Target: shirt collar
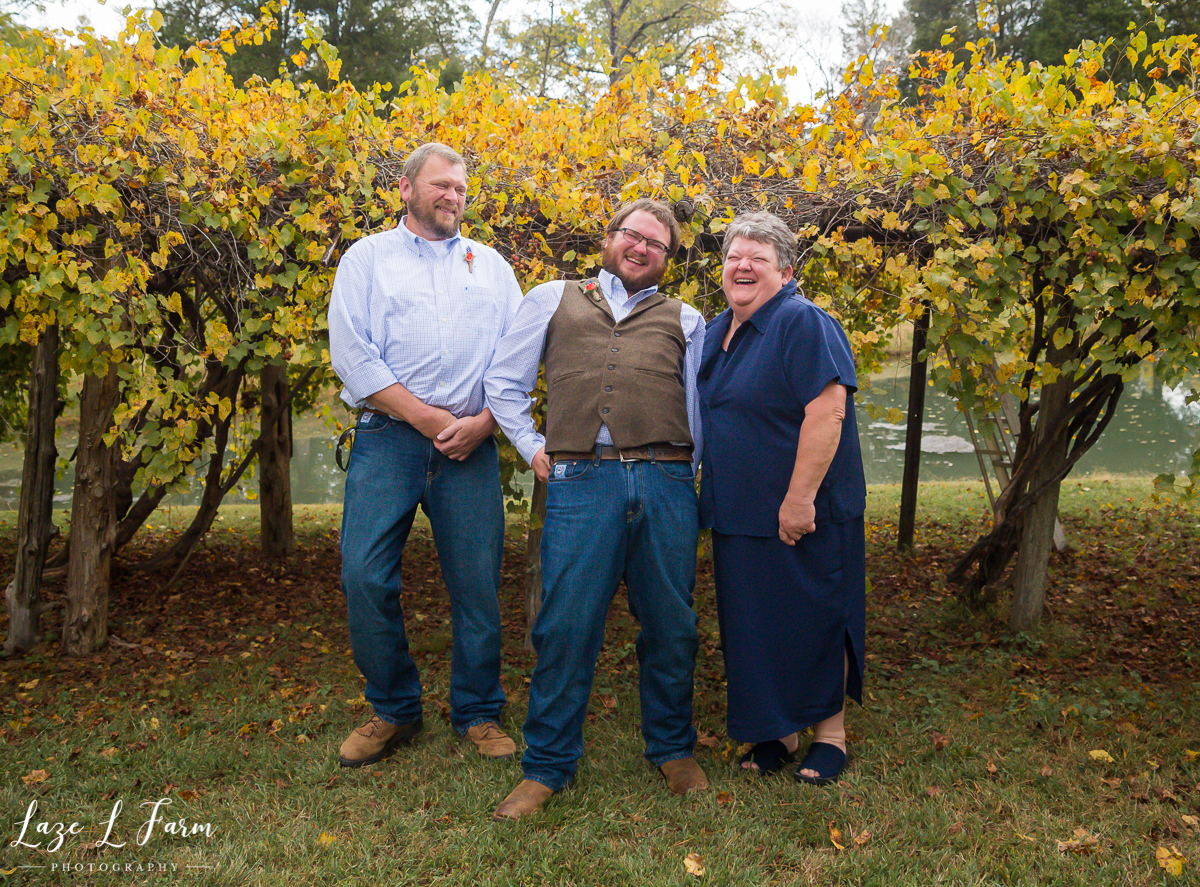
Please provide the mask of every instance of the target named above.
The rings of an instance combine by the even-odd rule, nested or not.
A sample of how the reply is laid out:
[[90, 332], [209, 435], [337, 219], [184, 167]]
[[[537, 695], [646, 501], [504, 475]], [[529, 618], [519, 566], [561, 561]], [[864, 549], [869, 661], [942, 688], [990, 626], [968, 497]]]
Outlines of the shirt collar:
[[639, 302], [643, 299], [657, 292], [657, 285], [653, 285], [637, 292], [631, 296], [627, 291], [622, 281], [609, 271], [601, 270], [598, 276], [598, 280], [602, 289], [606, 296], [620, 304]]
[[784, 301], [797, 293], [797, 285], [795, 280], [789, 280], [783, 286], [778, 293], [757, 309], [754, 313], [746, 322], [753, 324], [760, 333], [764, 333], [773, 315], [783, 303]]
[[[430, 242], [426, 239], [417, 235], [410, 229], [406, 226], [407, 214], [401, 218], [400, 223], [395, 230], [398, 231], [408, 248], [415, 252], [419, 252], [421, 244]], [[449, 245], [452, 251], [457, 241], [463, 240], [460, 230], [452, 237], [440, 242]]]

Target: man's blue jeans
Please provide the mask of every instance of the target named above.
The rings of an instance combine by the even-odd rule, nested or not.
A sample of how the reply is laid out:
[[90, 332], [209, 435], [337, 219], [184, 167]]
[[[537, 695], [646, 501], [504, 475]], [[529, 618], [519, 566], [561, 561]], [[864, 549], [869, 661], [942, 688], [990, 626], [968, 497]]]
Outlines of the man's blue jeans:
[[523, 767], [525, 777], [558, 791], [572, 779], [583, 750], [582, 730], [609, 606], [622, 578], [626, 581], [631, 612], [642, 623], [636, 646], [640, 670], [640, 701], [646, 757], [654, 766], [693, 755], [696, 733], [692, 723], [693, 670], [698, 643], [696, 615], [692, 609], [698, 524], [693, 468], [689, 462], [625, 462], [600, 459], [556, 462], [551, 469], [541, 548], [544, 595], [531, 638], [538, 655], [530, 689]]
[[443, 578], [450, 596], [453, 640], [449, 702], [452, 726], [461, 733], [481, 722], [498, 719], [506, 700], [499, 680], [501, 633], [498, 598], [504, 526], [495, 439], [487, 438], [464, 462], [449, 460], [411, 425], [377, 414], [366, 412], [357, 427], [345, 489], [341, 544], [343, 558], [341, 583], [347, 602], [350, 636], [355, 661], [366, 680], [365, 697], [382, 719], [393, 724], [409, 724], [422, 716], [420, 679], [408, 647], [400, 601], [402, 552], [419, 504], [429, 517]]

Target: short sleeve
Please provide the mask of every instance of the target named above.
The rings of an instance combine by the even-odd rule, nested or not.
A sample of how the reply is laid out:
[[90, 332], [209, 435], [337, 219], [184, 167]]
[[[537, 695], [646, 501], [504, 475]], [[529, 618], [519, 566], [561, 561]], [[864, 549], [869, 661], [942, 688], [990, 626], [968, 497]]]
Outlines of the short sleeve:
[[789, 320], [782, 343], [785, 381], [802, 406], [811, 403], [829, 383], [835, 381], [845, 386], [852, 392], [857, 391], [857, 380], [852, 351], [848, 340], [839, 323], [821, 309], [807, 302], [800, 302], [797, 310]]

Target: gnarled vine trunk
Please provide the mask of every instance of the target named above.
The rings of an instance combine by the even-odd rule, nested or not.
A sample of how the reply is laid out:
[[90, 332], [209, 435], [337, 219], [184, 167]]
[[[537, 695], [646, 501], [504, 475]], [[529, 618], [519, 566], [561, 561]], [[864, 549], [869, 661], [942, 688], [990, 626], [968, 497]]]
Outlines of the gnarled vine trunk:
[[37, 644], [42, 603], [40, 594], [41, 578], [49, 545], [54, 535], [52, 516], [55, 464], [57, 453], [54, 436], [59, 404], [57, 393], [59, 333], [57, 325], [51, 324], [43, 333], [35, 350], [29, 388], [29, 399], [21, 489], [18, 509], [17, 544], [13, 577], [5, 592], [9, 616], [9, 635], [5, 643], [5, 651], [9, 654], [31, 650]]
[[[1077, 461], [1094, 445], [1111, 420], [1124, 387], [1120, 373], [1102, 373], [1099, 363], [1087, 363], [1092, 339], [1084, 339], [1074, 327], [1072, 308], [1062, 291], [1047, 290], [1042, 280], [1035, 288], [1034, 327], [1028, 358], [1029, 367], [1021, 384], [1024, 394], [1010, 480], [996, 500], [994, 529], [977, 541], [948, 573], [947, 579], [961, 586], [960, 599], [973, 608], [994, 599], [995, 588], [1012, 559], [1019, 552], [1009, 624], [1016, 630], [1026, 630], [1039, 623], [1044, 609], [1050, 551], [1053, 544], [1060, 484]], [[1057, 376], [1041, 386], [1039, 401], [1032, 398], [1040, 366], [1061, 368]]]
[[107, 641], [107, 615], [111, 576], [111, 567], [117, 526], [113, 493], [116, 480], [119, 449], [106, 444], [103, 437], [111, 428], [119, 390], [118, 367], [112, 363], [104, 376], [85, 375], [80, 401], [80, 424], [72, 505], [71, 538], [67, 583], [67, 608], [61, 640], [63, 651], [69, 655], [87, 655], [104, 646]]
[[1039, 450], [1045, 448], [1037, 465], [1030, 474], [1030, 489], [1041, 491], [1027, 508], [1021, 527], [1014, 578], [1014, 592], [1009, 617], [1009, 624], [1015, 631], [1032, 629], [1041, 621], [1045, 600], [1049, 559], [1054, 538], [1061, 481], [1069, 469], [1067, 458], [1070, 441], [1066, 435], [1056, 431], [1066, 422], [1073, 378], [1061, 376], [1043, 389], [1039, 410], [1040, 415], [1033, 447]]

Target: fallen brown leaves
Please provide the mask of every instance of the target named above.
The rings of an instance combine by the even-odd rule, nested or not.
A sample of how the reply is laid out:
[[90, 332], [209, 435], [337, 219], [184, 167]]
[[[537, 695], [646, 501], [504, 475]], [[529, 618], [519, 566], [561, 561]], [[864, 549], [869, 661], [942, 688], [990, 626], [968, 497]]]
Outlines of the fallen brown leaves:
[[[255, 538], [231, 539], [227, 534], [196, 552], [180, 578], [180, 591], [162, 593], [167, 576], [131, 570], [118, 562], [110, 613], [111, 645], [90, 657], [63, 660], [49, 646], [36, 666], [21, 658], [0, 661], [0, 696], [10, 699], [0, 736], [10, 739], [31, 728], [33, 710], [60, 717], [54, 702], [63, 691], [73, 694], [72, 716], [96, 727], [107, 722], [114, 693], [161, 701], [165, 711], [183, 716], [192, 706], [175, 692], [177, 678], [221, 664], [250, 666], [262, 660], [279, 700], [306, 699], [304, 704], [286, 704], [272, 717], [317, 726], [328, 715], [311, 703], [317, 664], [328, 659], [350, 662], [344, 600], [339, 589], [340, 557], [336, 533], [303, 537], [293, 558], [281, 563], [263, 562]], [[886, 672], [924, 662], [937, 667], [969, 662], [991, 649], [1003, 648], [1015, 671], [1037, 682], [1058, 677], [1136, 671], [1145, 685], [1190, 681], [1195, 665], [1186, 658], [1200, 632], [1200, 605], [1191, 576], [1200, 575], [1200, 537], [1194, 531], [1195, 518], [1164, 510], [1146, 513], [1130, 510], [1122, 516], [1156, 569], [1136, 571], [1142, 585], [1132, 594], [1128, 551], [1075, 517], [1066, 524], [1073, 549], [1053, 556], [1048, 602], [1054, 622], [1088, 642], [1028, 650], [1013, 642], [1002, 622], [981, 613], [959, 637], [944, 631], [937, 615], [953, 597], [941, 580], [953, 554], [977, 535], [978, 527], [970, 520], [951, 525], [926, 522], [918, 528], [916, 549], [909, 555], [894, 551], [895, 527], [889, 522], [868, 525], [868, 559], [871, 582], [869, 667]], [[415, 658], [433, 685], [449, 667], [448, 649], [434, 641], [450, 638], [450, 611], [430, 533], [418, 526], [405, 549], [402, 602]], [[523, 647], [524, 536], [514, 531], [506, 542], [501, 594], [506, 688], [519, 694], [535, 660]], [[702, 652], [696, 667], [697, 696], [721, 700], [723, 691], [710, 560], [701, 558], [697, 580]], [[593, 712], [603, 718], [624, 701], [605, 688], [603, 676], [637, 668], [631, 644], [614, 643], [601, 651]], [[738, 749], [711, 728], [724, 714], [719, 700], [699, 746], [720, 759], [734, 758]], [[619, 593], [610, 612], [610, 638], [632, 635], [627, 604]], [[57, 631], [63, 586], [50, 583], [44, 590], [48, 606], [42, 628]], [[934, 731], [929, 739], [936, 752], [952, 747], [953, 737]], [[257, 734], [273, 734], [273, 720], [256, 724]], [[136, 542], [122, 553], [131, 560], [143, 555]], [[1188, 749], [1188, 762], [1200, 759], [1200, 750]], [[1110, 522], [1116, 512], [1095, 516]]]
[[[1082, 642], [1029, 650], [1014, 642], [1001, 618], [1007, 601], [1000, 600], [999, 615], [978, 614], [963, 635], [934, 637], [922, 629], [922, 617], [954, 599], [954, 589], [944, 584], [944, 569], [979, 535], [979, 526], [967, 520], [952, 523], [924, 522], [917, 528], [915, 548], [908, 555], [895, 551], [896, 527], [892, 520], [868, 524], [868, 571], [871, 584], [869, 626], [873, 661], [880, 667], [897, 670], [922, 662], [941, 667], [969, 661], [986, 649], [1004, 648], [1016, 671], [1037, 681], [1136, 672], [1143, 683], [1173, 685], [1191, 680], [1196, 668], [1189, 655], [1200, 632], [1200, 596], [1193, 594], [1200, 571], [1200, 541], [1194, 514], [1166, 507], [1144, 511], [1115, 505], [1095, 514], [1063, 518], [1070, 549], [1052, 554], [1046, 604], [1050, 619]], [[1122, 526], [1120, 536], [1094, 530], [1097, 524]]]
[[1057, 849], [1063, 853], [1073, 853], [1077, 855], [1082, 855], [1096, 852], [1099, 848], [1099, 841], [1098, 837], [1089, 833], [1084, 828], [1075, 828], [1073, 838], [1065, 841], [1057, 841]]

